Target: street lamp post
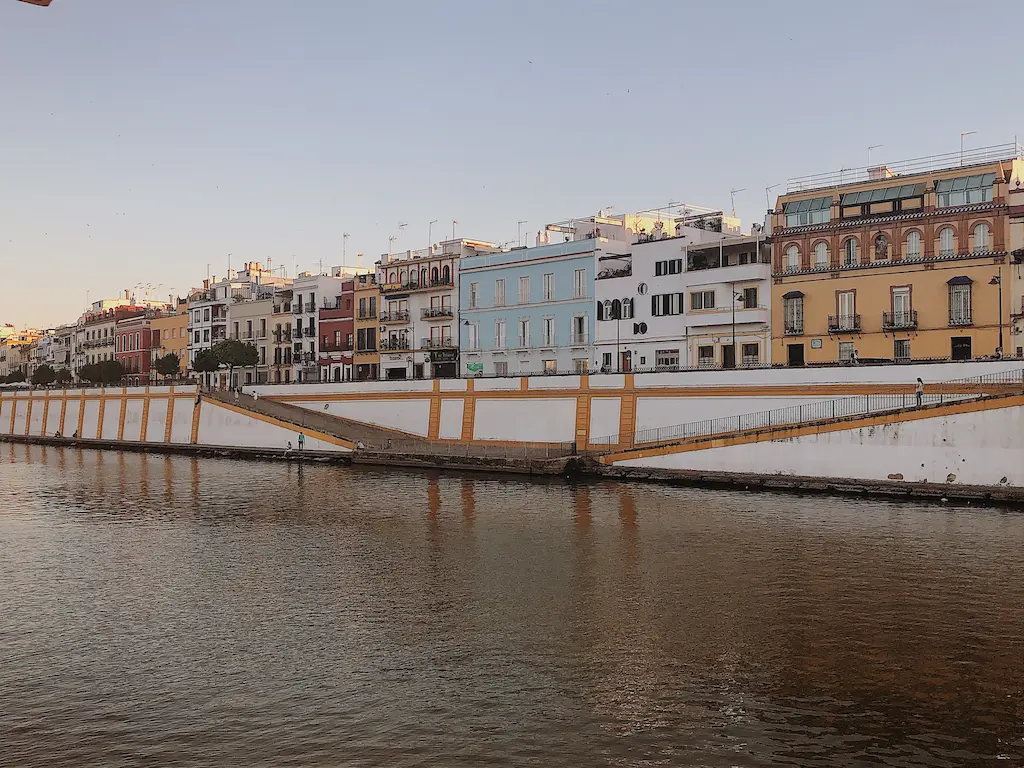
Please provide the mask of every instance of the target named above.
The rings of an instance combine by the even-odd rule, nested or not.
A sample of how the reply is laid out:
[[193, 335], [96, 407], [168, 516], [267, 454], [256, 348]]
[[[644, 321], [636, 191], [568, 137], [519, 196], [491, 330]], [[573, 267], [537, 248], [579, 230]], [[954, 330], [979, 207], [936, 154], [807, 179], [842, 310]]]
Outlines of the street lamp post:
[[1004, 343], [1003, 328], [1003, 297], [1001, 277], [1001, 267], [998, 267], [998, 274], [991, 279], [989, 284], [998, 286], [999, 335], [997, 353], [1000, 358], [1003, 356]]

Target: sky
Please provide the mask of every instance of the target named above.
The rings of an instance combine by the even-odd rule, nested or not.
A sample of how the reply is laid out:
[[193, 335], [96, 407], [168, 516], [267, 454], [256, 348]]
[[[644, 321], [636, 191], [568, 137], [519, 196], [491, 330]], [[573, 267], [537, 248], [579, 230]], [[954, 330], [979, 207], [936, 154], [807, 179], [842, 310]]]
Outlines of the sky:
[[149, 284], [152, 298], [183, 294], [206, 278], [255, 260], [298, 271], [346, 263], [372, 266], [396, 235], [395, 250], [426, 247], [433, 219], [433, 240], [456, 235], [515, 245], [522, 219], [525, 244], [547, 223], [595, 213], [610, 205], [617, 214], [682, 202], [729, 210], [731, 189], [745, 229], [765, 216], [767, 186], [779, 195], [789, 177], [866, 165], [868, 145], [875, 163], [957, 151], [963, 130], [967, 148], [1024, 140], [1024, 92], [1005, 20], [1017, 17], [1017, 0], [863, 0], [857, 3], [657, 0], [518, 0], [514, 2], [384, 0], [362, 3], [322, 0], [56, 0], [47, 8], [0, 0], [0, 323], [44, 327], [74, 321], [90, 301]]

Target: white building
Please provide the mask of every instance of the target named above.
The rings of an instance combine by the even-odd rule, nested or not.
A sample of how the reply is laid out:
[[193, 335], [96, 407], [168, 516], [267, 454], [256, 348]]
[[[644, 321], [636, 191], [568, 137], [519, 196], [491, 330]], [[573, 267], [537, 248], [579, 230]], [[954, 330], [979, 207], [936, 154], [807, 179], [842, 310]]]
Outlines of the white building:
[[319, 313], [321, 309], [336, 309], [336, 299], [341, 295], [343, 283], [372, 270], [362, 267], [337, 266], [331, 268], [330, 274], [300, 273], [292, 283], [293, 297], [292, 307], [294, 319], [292, 331], [293, 352], [292, 357], [292, 381], [309, 383], [320, 381], [322, 371], [319, 362], [320, 345], [319, 332]]
[[770, 248], [760, 231], [746, 237], [738, 233], [739, 222], [714, 211], [693, 212], [692, 205], [687, 213], [639, 235], [626, 256], [600, 258], [597, 269], [596, 290], [598, 305], [596, 368], [610, 371], [671, 370], [680, 368], [752, 366], [770, 364], [769, 298], [770, 294]]
[[434, 378], [450, 378], [459, 376], [459, 261], [464, 257], [500, 252], [500, 247], [489, 242], [458, 238], [441, 242], [428, 248], [396, 254], [384, 254], [377, 264], [377, 282], [381, 292], [379, 339], [380, 361], [380, 379]]

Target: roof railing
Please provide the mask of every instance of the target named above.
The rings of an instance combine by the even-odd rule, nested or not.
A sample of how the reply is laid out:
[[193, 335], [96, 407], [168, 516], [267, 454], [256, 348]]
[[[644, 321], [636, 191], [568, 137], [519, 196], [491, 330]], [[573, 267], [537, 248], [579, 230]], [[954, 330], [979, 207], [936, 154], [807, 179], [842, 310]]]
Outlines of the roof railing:
[[[1008, 160], [1024, 158], [1024, 146], [1016, 142], [900, 161], [895, 163], [882, 163], [856, 168], [845, 168], [824, 173], [792, 178], [787, 182], [787, 194], [847, 185], [879, 181], [931, 171], [973, 166]], [[895, 176], [872, 178], [872, 171], [876, 173], [886, 168]]]

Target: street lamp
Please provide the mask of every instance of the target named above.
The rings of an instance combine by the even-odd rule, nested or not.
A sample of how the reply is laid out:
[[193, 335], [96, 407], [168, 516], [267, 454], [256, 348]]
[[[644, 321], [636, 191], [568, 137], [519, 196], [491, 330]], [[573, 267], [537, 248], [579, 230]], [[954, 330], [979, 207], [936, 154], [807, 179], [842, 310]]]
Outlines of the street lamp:
[[1001, 272], [1001, 267], [999, 267], [997, 275], [992, 277], [988, 284], [998, 286], [998, 300], [999, 322], [999, 344], [997, 350], [998, 357], [1002, 358], [1003, 354], [1003, 345], [1004, 341], [1003, 332], [1003, 310]]
[[972, 135], [977, 133], [977, 131], [962, 131], [960, 135], [960, 166], [963, 166], [964, 142], [964, 138], [967, 136]]

